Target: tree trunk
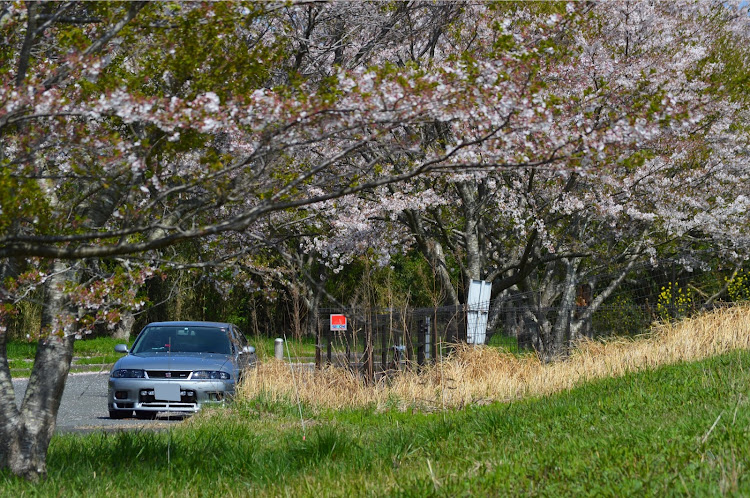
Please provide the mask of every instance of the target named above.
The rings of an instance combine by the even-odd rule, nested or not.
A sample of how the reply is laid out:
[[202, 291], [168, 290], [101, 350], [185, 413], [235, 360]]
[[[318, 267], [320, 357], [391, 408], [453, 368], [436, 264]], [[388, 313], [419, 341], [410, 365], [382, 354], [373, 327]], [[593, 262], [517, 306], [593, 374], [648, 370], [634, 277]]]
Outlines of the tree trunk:
[[135, 316], [131, 312], [127, 311], [123, 311], [121, 314], [121, 319], [114, 331], [112, 337], [119, 340], [128, 341], [132, 332], [133, 327], [135, 323]]
[[554, 343], [552, 344], [551, 353], [557, 355], [566, 354], [571, 336], [571, 322], [573, 318], [573, 314], [577, 287], [576, 272], [577, 260], [570, 261], [566, 257], [563, 261], [566, 273], [563, 287], [562, 297], [557, 312], [557, 317], [554, 328]]
[[308, 309], [306, 324], [307, 332], [307, 337], [317, 337], [319, 309], [321, 300], [321, 293], [317, 286], [309, 286], [308, 293], [308, 298], [306, 302]]
[[464, 213], [464, 225], [461, 234], [464, 242], [464, 246], [466, 261], [466, 265], [464, 269], [464, 277], [466, 281], [466, 292], [468, 296], [468, 288], [471, 280], [480, 280], [482, 277], [482, 272], [485, 261], [479, 230], [479, 222], [480, 216], [478, 203], [476, 186], [465, 183], [460, 183], [457, 187], [462, 201], [462, 205]]
[[46, 476], [46, 457], [49, 444], [55, 429], [57, 413], [72, 359], [75, 327], [74, 322], [62, 323], [60, 318], [65, 316], [65, 304], [64, 283], [75, 277], [75, 272], [64, 263], [55, 262], [52, 274], [45, 284], [45, 303], [42, 314], [42, 337], [39, 341], [33, 368], [21, 407], [17, 407], [5, 349], [5, 338], [3, 333], [0, 363], [0, 446], [0, 468], [8, 468], [15, 474], [34, 482]]
[[460, 299], [451, 278], [442, 244], [438, 240], [427, 233], [421, 214], [413, 210], [405, 210], [401, 216], [402, 220], [409, 228], [416, 239], [418, 248], [430, 264], [442, 287], [446, 293], [446, 304], [456, 305], [460, 304]]

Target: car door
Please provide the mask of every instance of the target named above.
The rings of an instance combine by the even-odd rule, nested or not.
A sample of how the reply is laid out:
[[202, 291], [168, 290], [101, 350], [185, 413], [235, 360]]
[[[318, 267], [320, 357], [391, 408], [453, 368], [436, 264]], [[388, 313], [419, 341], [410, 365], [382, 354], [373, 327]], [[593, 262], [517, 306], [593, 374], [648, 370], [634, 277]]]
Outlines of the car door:
[[236, 326], [232, 326], [232, 342], [238, 369], [242, 371], [252, 364], [253, 354], [244, 352], [245, 351], [245, 347], [249, 345], [244, 335]]

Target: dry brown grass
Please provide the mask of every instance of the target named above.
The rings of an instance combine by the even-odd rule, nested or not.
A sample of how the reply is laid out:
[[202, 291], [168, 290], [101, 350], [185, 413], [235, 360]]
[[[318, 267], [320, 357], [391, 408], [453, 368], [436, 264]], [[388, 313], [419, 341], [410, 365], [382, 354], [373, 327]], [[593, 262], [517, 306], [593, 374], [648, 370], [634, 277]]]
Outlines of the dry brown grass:
[[588, 380], [622, 375], [628, 372], [684, 361], [698, 360], [736, 349], [750, 349], [750, 306], [738, 306], [704, 314], [678, 323], [657, 325], [649, 335], [637, 338], [582, 342], [568, 359], [544, 364], [535, 355], [516, 356], [486, 347], [460, 347], [449, 358], [418, 373], [405, 372], [375, 385], [366, 385], [358, 377], [343, 369], [330, 368], [316, 371], [295, 368], [293, 378], [289, 363], [274, 360], [263, 362], [247, 375], [239, 394], [243, 397], [253, 397], [261, 393], [274, 399], [296, 400], [297, 392], [304, 403], [316, 408], [334, 408], [374, 406], [380, 409], [387, 407], [405, 408], [410, 406], [424, 410], [459, 407], [469, 404], [508, 400], [541, 395], [568, 389]]

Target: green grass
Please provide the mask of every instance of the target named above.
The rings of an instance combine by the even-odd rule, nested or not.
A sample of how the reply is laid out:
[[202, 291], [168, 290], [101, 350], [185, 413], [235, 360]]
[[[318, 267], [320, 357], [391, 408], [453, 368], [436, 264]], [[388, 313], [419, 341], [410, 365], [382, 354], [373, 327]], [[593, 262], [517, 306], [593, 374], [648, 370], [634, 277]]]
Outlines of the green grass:
[[[114, 346], [125, 341], [108, 337], [97, 337], [99, 338], [77, 340], [74, 344], [74, 357], [71, 367], [71, 371], [99, 371], [101, 367], [94, 367], [91, 365], [112, 364], [123, 355], [114, 352]], [[25, 360], [34, 360], [36, 352], [37, 343], [17, 340], [12, 340], [7, 343], [7, 354], [12, 376], [16, 378], [29, 377], [31, 370], [31, 364]], [[132, 338], [127, 344], [132, 344]]]
[[515, 353], [519, 352], [518, 341], [516, 337], [509, 337], [504, 335], [500, 333], [492, 334], [487, 342], [487, 345]]
[[[293, 358], [302, 357], [315, 357], [315, 337], [303, 337], [299, 340], [287, 337], [289, 353]], [[248, 337], [249, 343], [256, 348], [256, 352], [259, 358], [274, 357], [275, 338], [255, 337]], [[284, 351], [284, 356], [287, 357], [287, 348], [285, 344]]]
[[134, 336], [129, 341], [124, 341], [121, 339], [116, 339], [109, 337], [96, 337], [98, 338], [77, 340], [74, 345], [74, 355], [81, 356], [97, 356], [113, 354], [115, 345], [125, 343], [130, 346], [135, 338]]
[[304, 439], [295, 403], [272, 401], [264, 396], [221, 409], [219, 416], [199, 416], [168, 432], [133, 431], [103, 434], [55, 436], [49, 452], [49, 478], [37, 487], [0, 472], [0, 495], [7, 496], [166, 496], [323, 495], [440, 496], [473, 495], [610, 496], [684, 496], [750, 495], [750, 352], [737, 352], [696, 363], [675, 365], [592, 383], [547, 397], [432, 414], [390, 411], [383, 413], [360, 409], [317, 414], [305, 406], [306, 435]]
[[[88, 357], [110, 355], [114, 353], [114, 346], [125, 341], [107, 337], [97, 337], [99, 338], [77, 340], [74, 344], [74, 355]], [[17, 340], [12, 340], [7, 342], [7, 355], [9, 360], [33, 359], [36, 353], [37, 343]], [[133, 344], [131, 339], [127, 344]]]
[[12, 360], [9, 360], [9, 365], [11, 369], [23, 369], [30, 368], [32, 364], [32, 362], [28, 360], [20, 359], [16, 359]]
[[36, 342], [31, 342], [15, 340], [7, 341], [6, 348], [7, 357], [10, 360], [34, 359], [37, 345]]
[[124, 355], [117, 353], [113, 353], [108, 355], [98, 356], [94, 356], [77, 359], [75, 362], [76, 365], [89, 365], [110, 364], [114, 363]]

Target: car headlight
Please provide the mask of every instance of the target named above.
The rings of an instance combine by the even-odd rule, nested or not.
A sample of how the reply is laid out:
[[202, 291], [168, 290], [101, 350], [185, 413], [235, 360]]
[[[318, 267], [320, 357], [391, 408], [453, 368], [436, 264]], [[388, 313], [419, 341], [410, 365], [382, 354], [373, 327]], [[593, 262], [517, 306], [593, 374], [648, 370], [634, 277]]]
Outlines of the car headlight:
[[225, 380], [230, 379], [230, 374], [226, 372], [222, 371], [194, 371], [191, 378], [194, 379], [220, 379]]
[[111, 376], [114, 378], [145, 378], [145, 374], [144, 370], [140, 369], [119, 369], [112, 372]]

